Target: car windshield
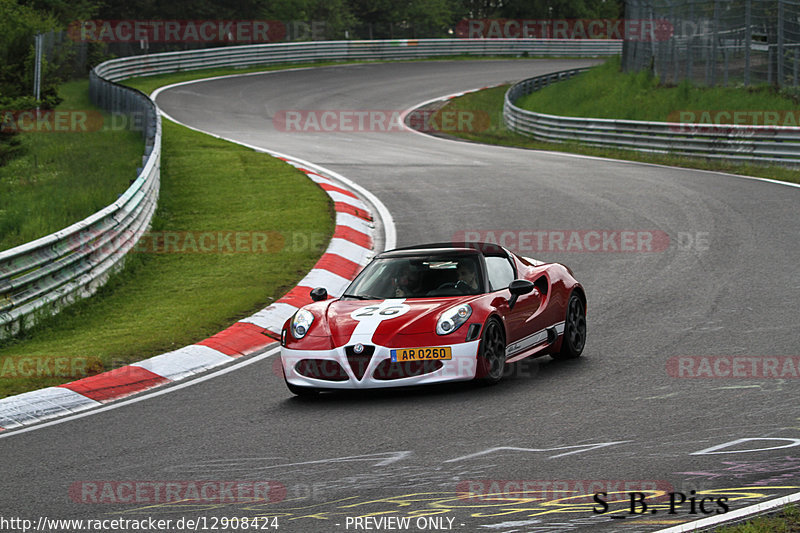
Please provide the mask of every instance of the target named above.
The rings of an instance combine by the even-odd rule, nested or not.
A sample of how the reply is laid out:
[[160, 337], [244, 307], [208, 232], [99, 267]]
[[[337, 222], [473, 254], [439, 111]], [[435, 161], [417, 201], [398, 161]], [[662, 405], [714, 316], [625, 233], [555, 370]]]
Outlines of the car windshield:
[[459, 256], [391, 257], [376, 259], [367, 266], [350, 285], [344, 294], [344, 298], [367, 299], [418, 298], [445, 296], [457, 296], [482, 293], [484, 285], [478, 254]]

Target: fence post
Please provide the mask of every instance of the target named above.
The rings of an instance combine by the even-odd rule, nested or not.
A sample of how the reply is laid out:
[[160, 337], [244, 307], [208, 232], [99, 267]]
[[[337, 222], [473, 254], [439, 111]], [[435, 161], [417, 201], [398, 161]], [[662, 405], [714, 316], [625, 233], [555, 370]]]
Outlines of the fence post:
[[777, 41], [777, 86], [780, 87], [784, 84], [784, 9], [784, 4], [783, 0], [778, 0]]
[[727, 47], [722, 47], [723, 63], [723, 86], [728, 86], [729, 76], [729, 64]]
[[669, 61], [672, 61], [673, 66], [672, 71], [672, 83], [678, 84], [679, 80], [679, 62], [677, 54], [677, 33], [678, 29], [675, 25], [677, 20], [675, 16], [675, 8], [674, 4], [671, 4], [670, 9], [670, 22], [673, 26], [673, 34], [670, 40], [671, 44], [669, 47]]
[[[690, 32], [687, 42], [687, 54], [686, 73], [685, 78], [690, 80], [694, 80], [693, 71], [693, 50], [694, 32]], [[689, 0], [689, 20], [694, 22], [694, 0]]]
[[[35, 40], [35, 55], [34, 78], [34, 84], [33, 93], [34, 97], [37, 101], [41, 99], [41, 86], [42, 66], [43, 44], [43, 34], [36, 34], [34, 38]], [[38, 109], [38, 103], [37, 105], [37, 111]]]
[[712, 86], [716, 85], [716, 76], [717, 44], [719, 33], [719, 0], [714, 0], [713, 7], [713, 26], [711, 38], [712, 39], [711, 48], [711, 55], [710, 62], [706, 64], [710, 66], [710, 74], [709, 85]]
[[773, 62], [774, 48], [770, 43], [768, 46], [768, 59], [767, 82], [768, 84], [772, 83], [773, 79]]
[[745, 56], [744, 79], [744, 86], [750, 86], [750, 57], [752, 38], [752, 30], [751, 26], [752, 18], [751, 6], [752, 0], [745, 0]]

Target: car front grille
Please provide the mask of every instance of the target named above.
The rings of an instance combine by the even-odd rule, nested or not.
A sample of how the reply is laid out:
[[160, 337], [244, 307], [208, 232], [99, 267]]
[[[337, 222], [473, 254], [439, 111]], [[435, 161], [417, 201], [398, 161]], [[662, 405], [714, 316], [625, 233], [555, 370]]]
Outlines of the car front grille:
[[366, 372], [368, 366], [375, 351], [375, 346], [371, 345], [363, 345], [363, 351], [359, 354], [355, 353], [355, 349], [354, 345], [345, 347], [345, 353], [349, 364], [357, 380], [361, 380]]

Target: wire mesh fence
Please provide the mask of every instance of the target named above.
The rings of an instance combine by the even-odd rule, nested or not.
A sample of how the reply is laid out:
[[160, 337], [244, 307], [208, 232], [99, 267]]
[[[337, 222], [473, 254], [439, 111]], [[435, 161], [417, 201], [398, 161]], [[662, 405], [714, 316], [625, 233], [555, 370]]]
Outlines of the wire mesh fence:
[[44, 60], [55, 68], [61, 76], [65, 78], [85, 76], [89, 69], [88, 62], [88, 55], [89, 43], [76, 42], [68, 38], [67, 31], [52, 30], [39, 34]]
[[674, 85], [686, 79], [705, 85], [747, 85], [769, 84], [781, 87], [798, 87], [798, 76], [800, 72], [800, 0], [626, 0], [626, 19], [650, 21], [651, 26], [663, 31], [653, 31], [647, 39], [625, 41], [623, 49], [623, 67], [627, 72], [649, 69], [665, 83]]

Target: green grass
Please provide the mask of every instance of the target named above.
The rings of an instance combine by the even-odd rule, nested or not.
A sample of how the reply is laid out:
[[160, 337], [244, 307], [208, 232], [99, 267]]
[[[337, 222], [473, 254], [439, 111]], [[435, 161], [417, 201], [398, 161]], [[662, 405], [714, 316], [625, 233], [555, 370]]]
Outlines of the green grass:
[[728, 526], [715, 529], [715, 533], [800, 533], [800, 508], [796, 505], [789, 505], [784, 508], [782, 512], [776, 515], [759, 517], [753, 519], [745, 523], [733, 526]]
[[[105, 370], [194, 343], [259, 310], [288, 291], [312, 268], [332, 235], [334, 214], [328, 196], [302, 173], [280, 160], [164, 121], [161, 194], [152, 232], [202, 232], [207, 231], [278, 232], [288, 244], [268, 253], [130, 253], [127, 267], [95, 296], [70, 307], [26, 332], [23, 336], [0, 344], [0, 397], [73, 380], [66, 377], [26, 377], [13, 374], [22, 359], [35, 361], [55, 357], [98, 359]], [[314, 246], [292, 246], [293, 235], [315, 235]]]
[[[508, 130], [503, 123], [502, 110], [504, 98], [508, 85], [467, 94], [451, 100], [443, 107], [441, 111], [452, 112], [460, 111], [486, 113], [489, 119], [487, 128], [477, 128], [473, 131], [447, 132], [450, 134], [465, 140], [489, 144], [511, 146], [530, 149], [566, 152], [606, 158], [618, 159], [747, 175], [800, 183], [800, 172], [785, 167], [769, 165], [743, 164], [720, 160], [710, 160], [666, 154], [654, 154], [634, 151], [596, 147], [574, 143], [551, 143], [535, 140]], [[581, 75], [571, 80], [559, 82], [558, 87], [567, 83], [580, 83]], [[725, 102], [719, 101], [715, 108], [726, 106]], [[547, 113], [556, 114], [553, 109], [548, 108]], [[596, 113], [586, 112], [588, 116], [596, 116]]]
[[686, 81], [675, 87], [660, 86], [658, 78], [645, 71], [634, 73], [620, 73], [620, 61], [618, 56], [577, 77], [563, 81], [520, 98], [516, 103], [519, 107], [537, 112], [565, 116], [654, 121], [679, 121], [680, 111], [697, 110], [719, 111], [724, 110], [773, 110], [796, 111], [799, 100], [782, 94], [768, 86], [747, 88], [719, 87], [707, 88], [694, 86]]
[[[4, 166], [0, 166], [0, 250], [8, 249], [59, 230], [90, 215], [112, 203], [130, 184], [141, 161], [144, 143], [140, 133], [131, 131], [110, 129], [105, 131], [45, 132], [27, 132], [17, 135], [25, 152]], [[88, 101], [88, 80], [63, 84], [59, 92], [63, 100], [57, 110], [98, 110]]]

